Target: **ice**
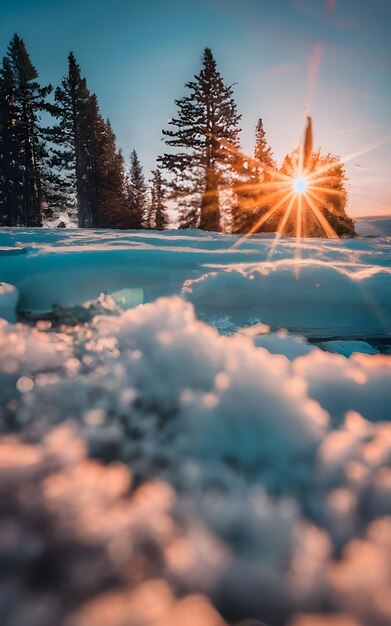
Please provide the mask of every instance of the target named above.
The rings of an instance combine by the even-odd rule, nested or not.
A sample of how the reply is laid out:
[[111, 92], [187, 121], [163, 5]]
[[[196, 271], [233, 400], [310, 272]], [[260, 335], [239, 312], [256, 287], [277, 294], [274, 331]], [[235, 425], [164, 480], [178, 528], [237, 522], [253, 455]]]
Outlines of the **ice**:
[[286, 356], [289, 360], [293, 360], [299, 356], [303, 356], [317, 349], [314, 345], [309, 344], [305, 338], [299, 335], [290, 334], [285, 331], [274, 332], [264, 331], [261, 333], [256, 333], [257, 325], [245, 328], [239, 332], [243, 335], [251, 337], [255, 346], [263, 348], [272, 354], [280, 354]]
[[342, 340], [338, 341], [328, 341], [322, 343], [322, 347], [329, 352], [338, 353], [348, 357], [355, 353], [360, 353], [373, 355], [379, 352], [372, 346], [364, 341], [347, 341]]

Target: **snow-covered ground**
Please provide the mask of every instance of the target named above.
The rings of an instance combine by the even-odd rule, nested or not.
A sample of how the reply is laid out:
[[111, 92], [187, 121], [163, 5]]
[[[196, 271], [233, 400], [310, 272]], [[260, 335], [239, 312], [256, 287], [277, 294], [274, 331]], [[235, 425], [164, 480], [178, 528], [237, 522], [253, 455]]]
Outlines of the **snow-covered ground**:
[[73, 306], [98, 297], [102, 292], [111, 295], [120, 306], [126, 308], [164, 296], [181, 295], [194, 304], [200, 318], [229, 332], [259, 321], [275, 329], [282, 328], [316, 338], [350, 338], [385, 337], [390, 334], [391, 300], [391, 248], [389, 239], [308, 240], [301, 246], [299, 259], [295, 240], [283, 239], [273, 251], [274, 238], [270, 236], [254, 236], [238, 244], [238, 237], [217, 235], [196, 231], [146, 232], [55, 230], [9, 230], [0, 232], [0, 258], [1, 280], [15, 286], [19, 291], [18, 310], [23, 311], [48, 312], [56, 305]]
[[0, 363], [0, 623], [9, 626], [185, 626], [218, 626], [241, 623], [286, 626], [387, 626], [391, 621], [391, 355], [391, 240], [385, 237], [305, 241], [298, 257], [295, 242], [284, 238], [272, 253], [273, 237], [255, 236], [237, 245], [238, 238], [190, 231], [150, 232], [18, 230], [0, 230], [0, 297]]

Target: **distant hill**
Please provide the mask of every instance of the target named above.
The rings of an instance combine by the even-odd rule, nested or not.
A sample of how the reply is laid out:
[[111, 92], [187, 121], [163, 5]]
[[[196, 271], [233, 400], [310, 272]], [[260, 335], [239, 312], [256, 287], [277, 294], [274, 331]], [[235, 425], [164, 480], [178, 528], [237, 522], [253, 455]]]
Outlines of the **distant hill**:
[[356, 231], [359, 236], [371, 236], [378, 237], [378, 236], [385, 237], [383, 236], [391, 237], [391, 215], [389, 216], [375, 216], [361, 217], [356, 219]]

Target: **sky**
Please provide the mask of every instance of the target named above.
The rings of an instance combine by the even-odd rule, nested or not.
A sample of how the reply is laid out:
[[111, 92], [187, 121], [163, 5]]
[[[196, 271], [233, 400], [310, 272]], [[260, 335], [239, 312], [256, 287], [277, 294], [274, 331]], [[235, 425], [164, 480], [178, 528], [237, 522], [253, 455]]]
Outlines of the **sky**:
[[39, 72], [41, 83], [57, 85], [66, 71], [68, 51], [74, 51], [91, 90], [97, 94], [103, 115], [110, 119], [120, 146], [127, 157], [134, 147], [138, 152], [148, 177], [157, 157], [164, 149], [161, 132], [176, 111], [174, 101], [186, 93], [184, 85], [199, 70], [203, 47], [211, 47], [226, 83], [235, 85], [235, 98], [242, 117], [242, 149], [249, 154], [253, 151], [255, 125], [259, 117], [263, 117], [267, 138], [279, 163], [296, 145], [302, 136], [306, 114], [313, 115], [315, 147], [348, 159], [346, 166], [349, 179], [349, 213], [353, 216], [391, 214], [391, 4], [389, 0], [0, 0], [0, 54], [4, 54], [9, 40], [16, 31], [24, 40], [32, 61]]

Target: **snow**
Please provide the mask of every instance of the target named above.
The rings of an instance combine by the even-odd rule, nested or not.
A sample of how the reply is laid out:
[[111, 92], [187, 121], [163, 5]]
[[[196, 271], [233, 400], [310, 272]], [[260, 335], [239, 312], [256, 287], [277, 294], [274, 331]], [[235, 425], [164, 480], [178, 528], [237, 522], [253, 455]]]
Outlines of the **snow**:
[[385, 336], [391, 332], [391, 268], [353, 266], [343, 267], [337, 264], [310, 260], [293, 261], [289, 259], [268, 263], [243, 265], [209, 273], [194, 281], [188, 281], [185, 286], [185, 292], [203, 318], [211, 315], [223, 317], [225, 311], [239, 327], [257, 318], [266, 324], [304, 334], [308, 337], [351, 336]]
[[9, 321], [16, 322], [16, 310], [18, 298], [18, 290], [12, 285], [5, 283], [0, 282], [0, 318], [3, 318]]
[[322, 348], [330, 352], [337, 353], [341, 354], [348, 357], [355, 353], [360, 353], [373, 355], [378, 353], [377, 349], [364, 341], [347, 341], [341, 340], [339, 341], [330, 341], [322, 342]]
[[[383, 238], [305, 242], [300, 260], [292, 240], [283, 240], [270, 259], [271, 237], [257, 236], [234, 248], [237, 238], [196, 232], [21, 231], [1, 230], [0, 279], [19, 289], [18, 320], [0, 320], [0, 566], [0, 617], [4, 625], [122, 626], [130, 621], [141, 626], [180, 626], [193, 623], [214, 626], [242, 623], [251, 618], [261, 623], [285, 626], [383, 626], [390, 622], [391, 566], [391, 356], [387, 355], [390, 329], [390, 242]], [[28, 310], [36, 311], [37, 321], [24, 321]]]
[[391, 331], [391, 247], [388, 239], [305, 240], [298, 259], [295, 240], [283, 238], [270, 258], [274, 241], [273, 236], [254, 236], [239, 243], [238, 237], [193, 231], [83, 231], [75, 229], [38, 230], [4, 229], [0, 232], [0, 245], [4, 251], [0, 259], [0, 279], [18, 287], [20, 294], [18, 310], [40, 312], [52, 310], [54, 305], [74, 306], [98, 297], [102, 292], [111, 295], [124, 309], [159, 297], [180, 294], [195, 304], [198, 315], [228, 332], [233, 332], [246, 325], [262, 322], [270, 325], [274, 331], [281, 327], [308, 337], [328, 339], [343, 338], [363, 339], [376, 336], [387, 337]]
[[309, 394], [319, 402], [336, 419], [342, 419], [348, 410], [352, 409], [359, 412], [371, 421], [390, 420], [391, 392], [391, 357], [383, 355], [369, 356], [365, 354], [354, 354], [348, 359], [340, 355], [330, 354], [317, 350], [309, 355], [298, 359], [294, 363], [295, 371], [306, 378]]

